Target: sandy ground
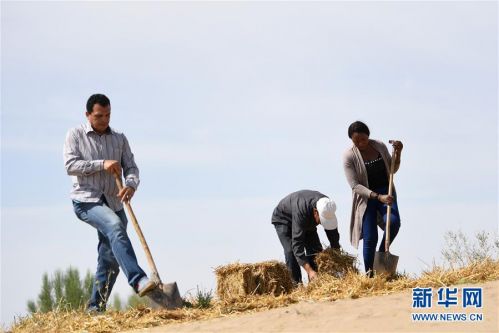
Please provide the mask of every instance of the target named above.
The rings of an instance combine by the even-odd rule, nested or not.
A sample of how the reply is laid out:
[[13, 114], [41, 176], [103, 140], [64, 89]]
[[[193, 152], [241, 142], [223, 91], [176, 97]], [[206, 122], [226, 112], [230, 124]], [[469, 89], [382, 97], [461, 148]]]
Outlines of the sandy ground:
[[[476, 287], [483, 287], [483, 307], [479, 309], [467, 307], [463, 309], [460, 296], [458, 305], [447, 309], [441, 306], [436, 306], [437, 296], [433, 295], [433, 308], [424, 310], [420, 309], [412, 309], [412, 290], [385, 296], [378, 296], [356, 299], [348, 299], [331, 302], [302, 302], [286, 307], [250, 314], [243, 314], [221, 318], [170, 325], [159, 327], [132, 331], [128, 333], [175, 332], [499, 332], [498, 321], [499, 316], [498, 297], [499, 281], [495, 281], [476, 285], [459, 285], [459, 296], [462, 288], [467, 286]], [[410, 314], [415, 312], [438, 313], [448, 312], [457, 313], [477, 313], [483, 313], [483, 322], [413, 322]]]

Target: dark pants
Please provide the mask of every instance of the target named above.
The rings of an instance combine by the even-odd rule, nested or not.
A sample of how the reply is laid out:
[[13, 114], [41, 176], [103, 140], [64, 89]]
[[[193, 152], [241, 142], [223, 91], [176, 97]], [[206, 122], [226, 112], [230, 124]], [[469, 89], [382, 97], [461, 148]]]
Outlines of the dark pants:
[[[362, 229], [363, 247], [363, 254], [365, 270], [367, 272], [371, 271], [370, 275], [372, 275], [373, 266], [375, 253], [378, 240], [378, 229], [377, 219], [378, 213], [382, 216], [383, 222], [382, 229], [385, 230], [387, 214], [387, 205], [375, 199], [369, 199], [368, 201], [366, 210], [363, 217]], [[400, 219], [396, 197], [394, 194], [394, 200], [392, 205], [390, 221], [390, 244], [398, 233], [400, 226]], [[385, 252], [385, 241], [386, 233], [384, 233], [381, 243], [379, 247], [379, 252]], [[387, 194], [389, 188], [385, 187], [374, 190], [374, 192], [381, 194]]]
[[[286, 265], [291, 275], [293, 281], [297, 284], [302, 282], [302, 278], [300, 266], [295, 258], [292, 247], [292, 240], [291, 227], [283, 224], [274, 224], [279, 239], [283, 247]], [[313, 231], [307, 232], [305, 238], [305, 249], [308, 261], [311, 266], [314, 270], [318, 270], [314, 260], [315, 254], [322, 251], [322, 247], [317, 233], [314, 229]]]

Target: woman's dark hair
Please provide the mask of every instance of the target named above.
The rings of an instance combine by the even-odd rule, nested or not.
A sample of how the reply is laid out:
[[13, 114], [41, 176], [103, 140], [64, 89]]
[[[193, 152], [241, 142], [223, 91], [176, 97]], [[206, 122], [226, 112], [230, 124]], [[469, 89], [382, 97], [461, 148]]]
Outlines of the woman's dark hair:
[[351, 140], [353, 134], [356, 133], [363, 133], [369, 136], [371, 134], [367, 125], [360, 121], [356, 121], [350, 125], [348, 129], [348, 135]]
[[109, 98], [102, 94], [92, 94], [94, 95], [90, 96], [87, 102], [86, 107], [87, 112], [90, 113], [93, 111], [93, 106], [96, 104], [102, 105], [100, 106], [105, 107], [110, 106], [110, 102]]

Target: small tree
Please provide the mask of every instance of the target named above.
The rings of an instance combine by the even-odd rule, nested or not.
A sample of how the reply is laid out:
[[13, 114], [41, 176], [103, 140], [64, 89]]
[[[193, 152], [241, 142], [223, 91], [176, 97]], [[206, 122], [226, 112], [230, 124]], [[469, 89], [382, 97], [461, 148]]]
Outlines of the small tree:
[[85, 276], [83, 284], [84, 299], [87, 300], [89, 300], [90, 299], [95, 281], [94, 275], [89, 271], [87, 270], [86, 276]]
[[78, 270], [74, 268], [70, 267], [67, 269], [66, 274], [64, 281], [65, 295], [66, 300], [69, 305], [71, 309], [76, 309], [81, 306], [84, 301], [83, 298], [84, 293], [82, 287], [80, 279]]
[[115, 293], [113, 297], [112, 308], [117, 311], [121, 311], [122, 309], [122, 304], [121, 299], [118, 293]]
[[32, 313], [37, 312], [46, 312], [54, 310], [74, 310], [80, 308], [90, 297], [94, 281], [94, 276], [88, 271], [83, 282], [81, 281], [79, 273], [76, 268], [69, 267], [65, 272], [58, 270], [54, 272], [52, 279], [50, 279], [47, 273], [43, 273], [41, 291], [36, 302], [30, 299], [27, 303], [28, 311]]
[[39, 310], [42, 312], [48, 312], [52, 310], [54, 302], [52, 296], [52, 285], [50, 281], [47, 273], [45, 273], [42, 278], [42, 289], [38, 297], [39, 303]]
[[132, 308], [147, 307], [150, 305], [145, 297], [142, 297], [142, 298], [135, 294], [133, 294], [128, 297], [127, 306], [128, 308]]
[[65, 302], [64, 295], [64, 275], [62, 271], [61, 270], [57, 270], [54, 274], [52, 279], [53, 283], [53, 287], [55, 296], [55, 306], [60, 307], [60, 306], [64, 306]]
[[27, 304], [28, 310], [29, 312], [33, 314], [33, 313], [37, 312], [37, 307], [35, 302], [31, 300], [29, 300]]

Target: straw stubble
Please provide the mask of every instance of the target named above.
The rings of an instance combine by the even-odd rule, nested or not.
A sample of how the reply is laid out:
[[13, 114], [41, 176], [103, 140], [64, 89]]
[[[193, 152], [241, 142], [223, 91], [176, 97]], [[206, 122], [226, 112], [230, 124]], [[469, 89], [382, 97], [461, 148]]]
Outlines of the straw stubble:
[[[446, 269], [435, 266], [430, 270], [422, 273], [421, 277], [410, 277], [406, 275], [399, 275], [390, 279], [380, 276], [369, 278], [354, 271], [348, 271], [341, 277], [336, 277], [332, 274], [320, 274], [316, 280], [304, 287], [297, 288], [286, 294], [282, 288], [278, 297], [271, 294], [258, 295], [250, 293], [246, 296], [238, 296], [239, 291], [231, 293], [232, 297], [215, 301], [211, 307], [207, 309], [184, 308], [176, 310], [152, 310], [148, 308], [133, 309], [119, 312], [110, 311], [100, 316], [90, 316], [80, 311], [63, 311], [44, 313], [38, 313], [18, 319], [16, 323], [11, 329], [11, 333], [40, 332], [112, 332], [158, 326], [174, 323], [213, 318], [241, 313], [260, 311], [283, 306], [303, 300], [325, 300], [332, 301], [345, 298], [354, 298], [378, 295], [385, 295], [416, 287], [441, 287], [467, 283], [471, 284], [495, 280], [499, 280], [499, 261], [486, 259], [458, 269]], [[268, 290], [278, 291], [276, 284], [267, 283]], [[274, 279], [270, 273], [267, 278]], [[255, 281], [252, 286], [259, 285]]]

